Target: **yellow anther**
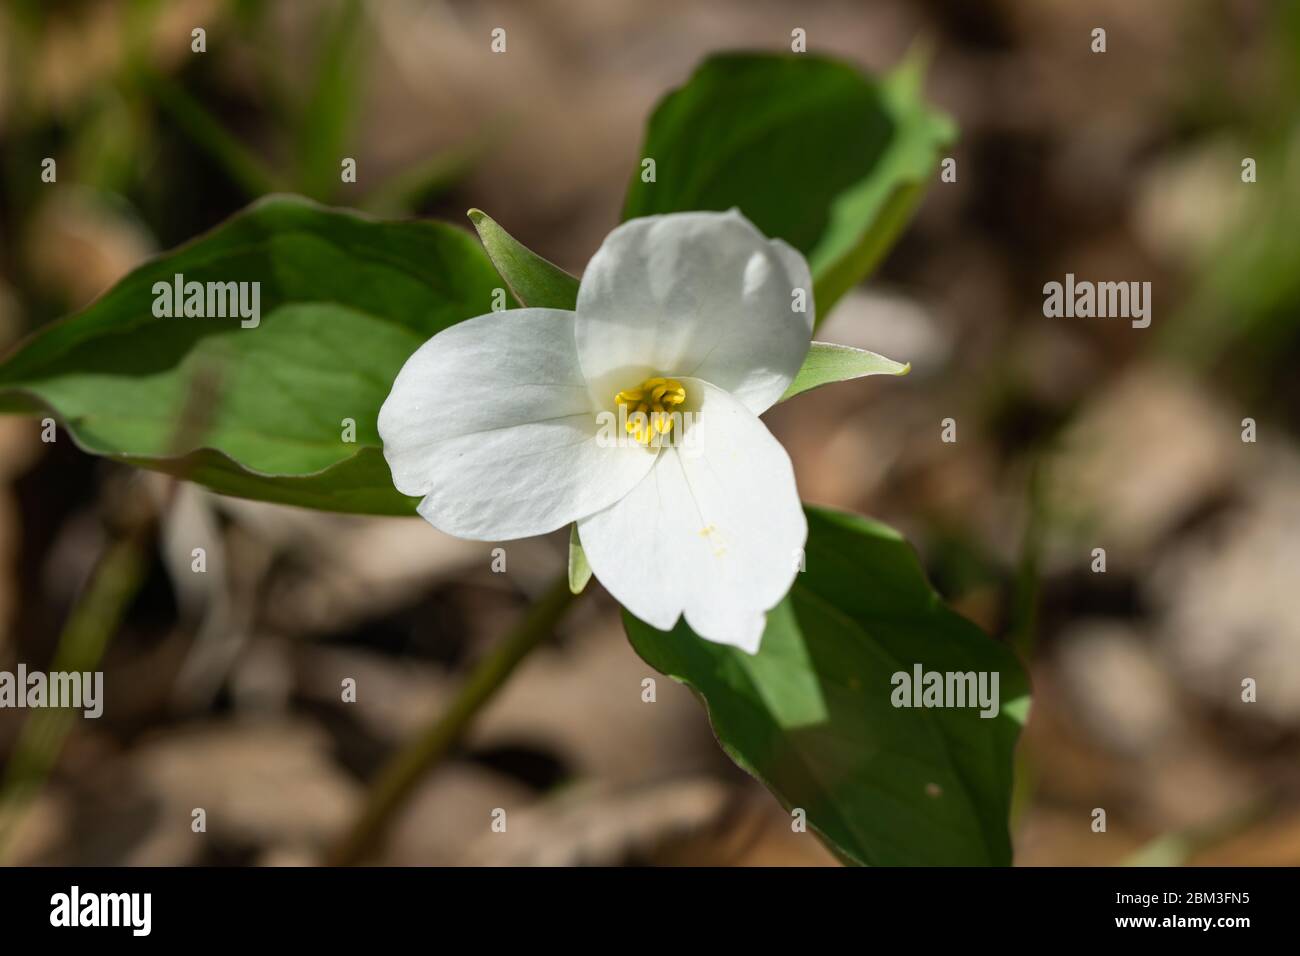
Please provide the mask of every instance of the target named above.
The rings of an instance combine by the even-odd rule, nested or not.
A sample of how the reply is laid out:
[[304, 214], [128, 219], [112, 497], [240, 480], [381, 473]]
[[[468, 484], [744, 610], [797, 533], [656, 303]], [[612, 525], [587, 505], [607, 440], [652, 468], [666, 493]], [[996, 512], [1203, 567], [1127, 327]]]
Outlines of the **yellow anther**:
[[684, 403], [687, 391], [679, 380], [663, 377], [652, 377], [635, 388], [619, 391], [615, 397], [615, 403], [622, 408], [627, 417], [625, 429], [639, 444], [648, 445], [658, 436], [667, 435], [674, 427], [674, 409]]

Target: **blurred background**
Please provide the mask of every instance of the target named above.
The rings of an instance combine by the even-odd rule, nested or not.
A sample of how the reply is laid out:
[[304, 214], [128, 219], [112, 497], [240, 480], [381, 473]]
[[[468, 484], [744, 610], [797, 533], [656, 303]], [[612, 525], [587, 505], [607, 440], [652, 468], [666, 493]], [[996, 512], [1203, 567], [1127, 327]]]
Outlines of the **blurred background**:
[[[465, 226], [464, 210], [481, 206], [523, 242], [577, 274], [616, 220], [650, 109], [709, 52], [738, 48], [788, 50], [791, 29], [805, 28], [809, 47], [884, 73], [924, 34], [933, 44], [929, 97], [958, 120], [957, 182], [934, 183], [918, 216], [876, 276], [843, 300], [818, 336], [913, 362], [911, 377], [836, 385], [774, 410], [769, 423], [791, 452], [804, 499], [878, 516], [912, 539], [940, 592], [1029, 663], [1036, 701], [1020, 750], [1013, 828], [1018, 864], [1300, 863], [1300, 436], [1300, 3], [1265, 0], [898, 0], [894, 2], [439, 2], [9, 1], [0, 10], [0, 347], [90, 301], [145, 258], [211, 227], [259, 195], [282, 189], [388, 216], [434, 216]], [[316, 862], [351, 819], [382, 760], [444, 707], [465, 673], [565, 563], [567, 535], [510, 545], [507, 574], [492, 573], [490, 545], [449, 540], [418, 520], [335, 516], [223, 498], [81, 454], [66, 438], [46, 445], [34, 418], [0, 417], [0, 670], [74, 660], [105, 673], [106, 715], [96, 722], [0, 711], [0, 862], [87, 864], [287, 864]], [[423, 783], [377, 861], [394, 864], [833, 864], [832, 858], [720, 752], [692, 695], [662, 678], [655, 705], [640, 700], [644, 666], [623, 639], [615, 605], [597, 587], [489, 707], [460, 752]], [[1042, 317], [1042, 285], [1064, 277], [1153, 282], [1153, 323]], [[512, 841], [492, 840], [487, 826], [492, 808], [509, 806]], [[210, 538], [207, 575], [192, 575], [187, 540]], [[339, 157], [357, 158], [358, 183], [338, 183]], [[339, 674], [357, 678], [358, 701], [340, 703]], [[45, 156], [58, 159], [58, 186], [37, 180]], [[193, 807], [207, 809], [207, 837], [190, 832]], [[104, 562], [116, 572], [87, 593], [89, 573]], [[939, 441], [943, 418], [959, 420], [957, 443]], [[505, 56], [488, 49], [496, 26], [509, 34]], [[1107, 53], [1090, 52], [1093, 28], [1107, 29]], [[193, 28], [207, 30], [207, 53], [190, 52]], [[1257, 160], [1258, 183], [1241, 182], [1244, 157]], [[1092, 832], [1093, 808], [1107, 810], [1107, 833]], [[1240, 700], [1245, 677], [1258, 681], [1257, 702]], [[1258, 442], [1241, 441], [1244, 417], [1257, 422]], [[1091, 571], [1095, 547], [1106, 549], [1106, 573]], [[165, 499], [160, 525], [138, 519]]]

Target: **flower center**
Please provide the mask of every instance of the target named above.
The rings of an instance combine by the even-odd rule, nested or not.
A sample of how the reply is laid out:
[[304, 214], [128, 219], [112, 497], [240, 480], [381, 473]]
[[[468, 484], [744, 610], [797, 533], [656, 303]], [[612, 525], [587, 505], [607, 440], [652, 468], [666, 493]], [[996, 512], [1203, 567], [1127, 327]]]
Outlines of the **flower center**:
[[637, 387], [618, 392], [614, 401], [626, 416], [625, 430], [640, 444], [648, 445], [658, 436], [667, 436], [673, 428], [675, 418], [680, 418], [680, 407], [686, 399], [686, 390], [679, 380], [663, 377], [654, 377], [646, 380]]

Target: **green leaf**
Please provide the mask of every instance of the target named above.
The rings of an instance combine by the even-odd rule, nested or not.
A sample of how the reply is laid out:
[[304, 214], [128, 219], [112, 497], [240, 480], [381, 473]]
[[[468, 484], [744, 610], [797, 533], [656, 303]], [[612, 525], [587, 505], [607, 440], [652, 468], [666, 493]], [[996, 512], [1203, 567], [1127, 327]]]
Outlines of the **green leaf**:
[[527, 248], [516, 240], [481, 210], [471, 209], [467, 214], [475, 227], [492, 262], [515, 296], [525, 306], [571, 310], [575, 310], [579, 280]]
[[[137, 269], [86, 310], [43, 329], [0, 362], [0, 409], [20, 410], [37, 405], [53, 412], [84, 450], [200, 482], [224, 493], [327, 510], [410, 515], [414, 502], [394, 490], [376, 429], [377, 414], [399, 369], [412, 352], [441, 329], [489, 310], [500, 279], [470, 233], [431, 222], [384, 223], [288, 197], [272, 197], [254, 204], [210, 233]], [[179, 272], [187, 282], [260, 282], [260, 325], [243, 329], [240, 318], [154, 317], [155, 282], [172, 283]], [[347, 418], [355, 423], [355, 441], [347, 440]]]
[[[634, 649], [654, 668], [691, 686], [703, 699], [719, 742], [734, 761], [765, 784], [789, 810], [804, 809], [809, 826], [846, 862], [875, 865], [1006, 865], [1012, 857], [1008, 830], [1013, 750], [1028, 704], [1026, 679], [1013, 654], [943, 604], [927, 582], [912, 550], [895, 531], [864, 518], [810, 507], [806, 565], [788, 597], [771, 612], [758, 655], [702, 640], [682, 621], [672, 632], [661, 632], [624, 613], [625, 627]], [[912, 674], [915, 664], [927, 671], [997, 673], [1002, 706], [995, 717], [981, 718], [978, 708], [903, 708], [892, 706], [894, 673]]]
[[571, 527], [569, 546], [568, 569], [568, 580], [570, 589], [573, 594], [579, 594], [585, 589], [592, 575], [592, 571], [583, 550], [575, 523]]
[[650, 119], [641, 157], [655, 160], [655, 182], [644, 182], [641, 167], [634, 174], [624, 209], [624, 219], [674, 211], [740, 209], [767, 235], [784, 239], [808, 257], [815, 282], [814, 296], [819, 324], [839, 298], [877, 265], [911, 214], [937, 164], [940, 152], [956, 137], [952, 122], [924, 105], [920, 93], [924, 58], [915, 55], [881, 82], [872, 81], [847, 63], [805, 54], [732, 53], [707, 59], [684, 86], [663, 98]]
[[837, 344], [813, 342], [798, 373], [779, 401], [784, 401], [801, 393], [828, 384], [878, 374], [899, 376], [908, 374], [911, 368], [910, 363], [900, 363], [873, 352]]

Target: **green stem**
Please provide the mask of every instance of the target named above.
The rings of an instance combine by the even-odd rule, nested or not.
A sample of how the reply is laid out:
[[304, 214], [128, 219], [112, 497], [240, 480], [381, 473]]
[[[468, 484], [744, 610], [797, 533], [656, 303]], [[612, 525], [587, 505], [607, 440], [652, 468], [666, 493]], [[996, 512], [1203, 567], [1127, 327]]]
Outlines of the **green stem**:
[[502, 686], [518, 664], [534, 649], [548, 638], [575, 598], [564, 574], [553, 584], [500, 646], [476, 666], [448, 710], [394, 755], [372, 784], [365, 805], [349, 831], [330, 853], [328, 862], [335, 866], [353, 865], [365, 859], [382, 842], [393, 819], [407, 801], [422, 778], [447, 755], [468, 729], [479, 712]]
[[[90, 672], [97, 669], [107, 646], [144, 582], [148, 567], [151, 524], [114, 542], [97, 565], [62, 632], [50, 670], [58, 672]], [[33, 797], [39, 792], [59, 756], [76, 717], [74, 710], [46, 709], [33, 712], [22, 727], [0, 791], [0, 857]]]
[[233, 136], [189, 93], [182, 86], [163, 74], [142, 68], [134, 77], [141, 89], [155, 101], [193, 142], [206, 152], [246, 194], [254, 199], [284, 189], [279, 179], [256, 155]]

